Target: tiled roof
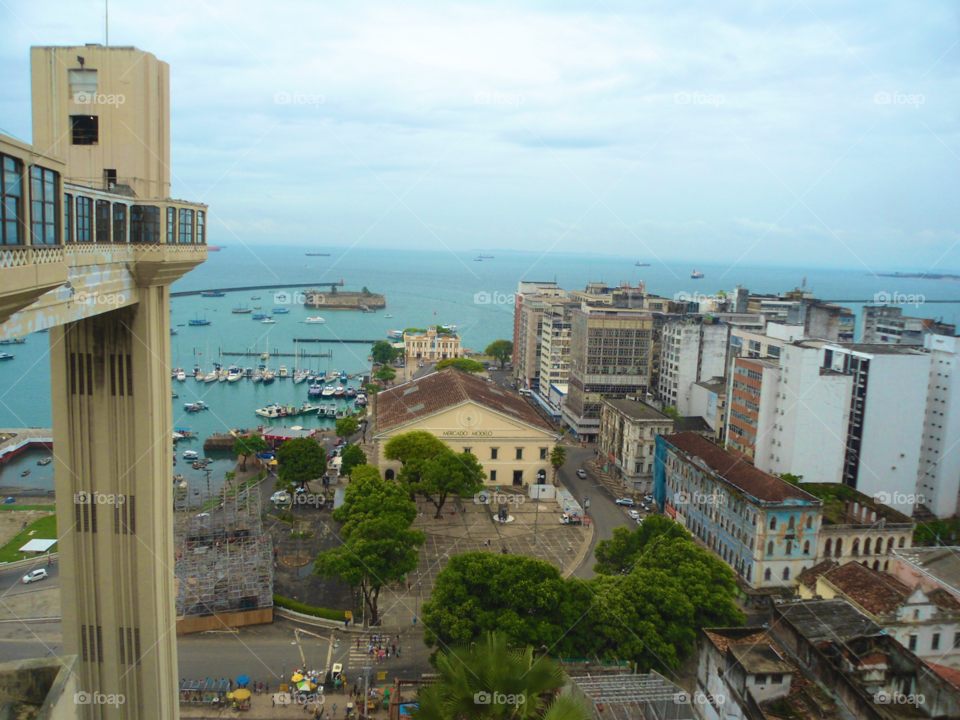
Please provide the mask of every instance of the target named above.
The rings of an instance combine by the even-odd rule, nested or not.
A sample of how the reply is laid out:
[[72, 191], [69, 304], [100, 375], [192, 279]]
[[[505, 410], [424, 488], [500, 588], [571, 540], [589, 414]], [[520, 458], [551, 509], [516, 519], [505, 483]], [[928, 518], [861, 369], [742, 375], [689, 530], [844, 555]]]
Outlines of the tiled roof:
[[809, 641], [815, 644], [825, 641], [836, 642], [845, 642], [853, 638], [865, 636], [875, 636], [882, 633], [882, 628], [845, 600], [839, 598], [827, 600], [804, 600], [781, 603], [774, 608]]
[[499, 388], [474, 376], [452, 368], [448, 368], [415, 380], [378, 393], [376, 397], [376, 432], [380, 433], [416, 420], [422, 419], [467, 401], [471, 401], [493, 411], [552, 433], [553, 429], [520, 395]]
[[857, 562], [851, 562], [825, 574], [822, 578], [836, 587], [862, 608], [873, 614], [881, 614], [889, 612], [901, 604], [910, 594], [910, 588], [892, 576], [870, 569]]
[[603, 398], [602, 402], [621, 412], [628, 417], [634, 420], [670, 421], [669, 417], [661, 413], [651, 406], [641, 401], [626, 399]]
[[744, 492], [762, 501], [779, 502], [790, 500], [802, 500], [810, 503], [822, 504], [816, 497], [777, 477], [758, 469], [744, 460], [740, 459], [695, 432], [682, 432], [673, 435], [663, 436], [666, 442], [689, 455], [700, 458], [711, 470]]
[[802, 572], [798, 576], [798, 581], [810, 588], [814, 589], [817, 582], [823, 575], [839, 566], [839, 563], [831, 559], [827, 559]]
[[955, 687], [960, 689], [960, 670], [952, 668], [929, 661], [925, 661], [937, 674]]

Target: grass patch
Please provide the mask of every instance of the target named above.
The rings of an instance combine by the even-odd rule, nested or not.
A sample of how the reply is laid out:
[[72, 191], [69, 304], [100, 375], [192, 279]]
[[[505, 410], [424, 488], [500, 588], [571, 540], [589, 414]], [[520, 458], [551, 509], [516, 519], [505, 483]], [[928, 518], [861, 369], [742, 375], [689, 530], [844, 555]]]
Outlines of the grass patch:
[[340, 622], [344, 622], [346, 619], [345, 611], [314, 607], [273, 594], [273, 599], [274, 605], [283, 608], [306, 615]]
[[[19, 533], [9, 542], [0, 549], [0, 563], [7, 562], [14, 562], [34, 556], [18, 552], [18, 549], [33, 539], [54, 539], [58, 538], [56, 516], [55, 514], [37, 520], [32, 523], [24, 530]], [[53, 545], [49, 552], [57, 552], [57, 546]]]

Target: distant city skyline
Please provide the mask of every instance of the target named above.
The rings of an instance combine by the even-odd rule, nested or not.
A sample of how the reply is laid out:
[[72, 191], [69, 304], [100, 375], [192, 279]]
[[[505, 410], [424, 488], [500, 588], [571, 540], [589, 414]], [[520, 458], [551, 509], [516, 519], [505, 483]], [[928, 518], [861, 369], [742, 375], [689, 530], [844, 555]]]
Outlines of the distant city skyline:
[[[581, 252], [687, 264], [765, 265], [797, 262], [881, 272], [895, 269], [946, 272], [960, 271], [960, 223], [953, 208], [960, 156], [955, 127], [960, 26], [953, 6], [933, 1], [906, 8], [893, 2], [863, 8], [811, 2], [746, 10], [736, 5], [641, 9], [625, 2], [574, 5], [430, 4], [325, 6], [283, 1], [267, 9], [173, 1], [157, 11], [116, 3], [110, 7], [110, 45], [132, 45], [152, 53], [171, 66], [173, 195], [210, 203], [210, 243], [223, 245], [318, 244], [360, 249], [394, 247], [482, 251]], [[7, 69], [0, 105], [0, 129], [31, 142], [29, 46], [104, 42], [103, 5], [61, 1], [41, 5], [19, 2], [0, 7], [0, 53]]]

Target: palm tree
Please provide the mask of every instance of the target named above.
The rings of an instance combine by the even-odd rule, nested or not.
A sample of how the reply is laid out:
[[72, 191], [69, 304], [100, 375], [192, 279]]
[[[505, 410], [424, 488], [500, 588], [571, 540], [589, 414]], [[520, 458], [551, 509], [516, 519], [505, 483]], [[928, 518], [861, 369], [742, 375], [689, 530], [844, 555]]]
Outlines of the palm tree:
[[558, 470], [565, 464], [566, 458], [566, 454], [565, 447], [556, 444], [550, 454], [550, 462], [554, 470], [554, 485], [558, 485], [557, 478]]
[[507, 636], [501, 633], [488, 633], [484, 639], [467, 647], [439, 652], [436, 659], [437, 682], [418, 691], [418, 708], [413, 715], [414, 720], [479, 720], [489, 718], [524, 720], [535, 718], [546, 720], [588, 720], [590, 715], [582, 703], [569, 694], [553, 697], [566, 681], [560, 665], [545, 656], [536, 659], [530, 646], [520, 649], [509, 647]]

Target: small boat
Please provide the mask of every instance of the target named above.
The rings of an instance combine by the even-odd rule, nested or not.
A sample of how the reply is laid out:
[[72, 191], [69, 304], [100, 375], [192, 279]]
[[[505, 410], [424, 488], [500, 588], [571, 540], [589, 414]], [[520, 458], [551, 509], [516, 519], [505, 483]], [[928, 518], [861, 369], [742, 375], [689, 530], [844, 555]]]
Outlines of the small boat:
[[315, 382], [311, 384], [308, 390], [308, 396], [318, 396], [322, 394], [323, 390], [323, 386]]
[[176, 375], [176, 380], [181, 381], [179, 382], [184, 382], [186, 378], [186, 375], [183, 369], [178, 369], [178, 371]]
[[494, 256], [490, 256], [481, 254], [477, 256], [482, 259], [494, 259]]
[[335, 415], [335, 419], [343, 419], [349, 416], [349, 412], [346, 408], [342, 408], [337, 410]]
[[307, 324], [321, 324], [326, 322], [322, 317], [316, 316], [314, 317], [310, 317], [306, 318], [303, 322]]
[[252, 309], [249, 308], [245, 305], [233, 308], [231, 312], [235, 314], [244, 314], [251, 313]]
[[172, 391], [172, 399], [176, 399], [179, 398], [179, 394], [174, 391]]
[[251, 300], [257, 300], [261, 299], [261, 296], [251, 296]]
[[276, 373], [270, 370], [266, 370], [263, 374], [263, 383], [266, 384], [272, 383], [276, 378]]
[[198, 452], [193, 450], [186, 450], [183, 454], [183, 459], [190, 460], [198, 458]]
[[281, 365], [278, 370], [277, 377], [282, 379], [288, 377], [288, 370], [285, 365]]
[[358, 393], [355, 402], [356, 407], [365, 407], [367, 404], [367, 396], [363, 393]]
[[224, 297], [226, 293], [218, 291], [202, 291], [200, 294], [201, 297]]
[[704, 273], [698, 271], [694, 269], [691, 274], [691, 279], [701, 279], [705, 277]]
[[0, 353], [0, 360], [10, 360], [14, 359], [15, 356], [11, 354], [3, 352], [4, 353]]
[[276, 320], [271, 317], [267, 316], [269, 317], [264, 317], [261, 321], [261, 323], [266, 324], [275, 324]]
[[306, 371], [296, 370], [293, 375], [293, 380], [294, 384], [298, 384], [302, 382], [307, 379], [308, 375]]
[[342, 371], [339, 375], [340, 379], [344, 381], [348, 379], [348, 374], [346, 371]]
[[388, 319], [393, 318], [393, 316], [392, 314], [388, 314], [384, 316], [386, 317], [384, 318]]
[[358, 392], [356, 388], [351, 387], [347, 386], [345, 390], [345, 397], [349, 399], [357, 396]]
[[256, 372], [253, 376], [253, 381], [256, 382], [262, 382], [263, 378], [263, 376], [261, 372]]
[[255, 313], [252, 315], [252, 319], [257, 320], [263, 321], [263, 320], [268, 318], [269, 316], [265, 314], [261, 313]]
[[299, 409], [300, 414], [318, 411], [319, 407], [311, 404], [305, 401], [302, 404]]
[[283, 417], [286, 415], [283, 406], [278, 403], [273, 403], [263, 408], [256, 409], [255, 412], [258, 416], [273, 419]]
[[257, 305], [253, 307], [255, 308], [253, 309], [262, 309], [262, 306]]
[[335, 392], [335, 387], [332, 385], [326, 385], [323, 389], [321, 393], [323, 397], [329, 397], [334, 396]]
[[29, 475], [31, 472], [31, 470], [27, 469], [28, 470], [24, 470], [21, 474], [21, 477], [25, 477]]
[[170, 336], [177, 335], [179, 331], [175, 328], [170, 328]]
[[641, 267], [649, 267], [651, 263], [646, 263], [641, 261], [637, 261], [634, 266]]
[[287, 314], [290, 312], [288, 308], [276, 308], [271, 312], [274, 314]]
[[190, 326], [203, 326], [210, 325], [212, 322], [205, 318], [201, 319], [198, 316], [194, 319], [187, 320]]
[[317, 257], [328, 257], [331, 255], [328, 253], [312, 252], [308, 252], [307, 251], [306, 256]]
[[209, 409], [207, 405], [203, 401], [199, 401], [195, 403], [188, 403], [184, 405], [184, 410], [187, 412], [198, 412]]
[[42, 459], [37, 462], [37, 465], [41, 466], [45, 466], [50, 464], [52, 462], [52, 458], [48, 457]]
[[265, 352], [261, 354], [260, 358], [263, 360], [265, 360], [269, 358], [269, 353], [267, 352]]
[[387, 337], [391, 339], [402, 339], [404, 334], [402, 330], [391, 330], [387, 332]]
[[9, 339], [0, 340], [0, 345], [17, 344], [25, 344], [26, 340], [23, 338], [15, 338]]
[[340, 398], [344, 397], [345, 393], [345, 389], [342, 385], [338, 385], [334, 392], [334, 398]]
[[243, 377], [244, 373], [242, 368], [235, 367], [231, 367], [228, 371], [227, 376], [227, 382], [237, 382]]
[[216, 372], [209, 372], [204, 377], [204, 382], [208, 383], [217, 381], [218, 377]]
[[482, 262], [482, 258], [478, 258], [480, 257], [474, 259], [475, 262]]

